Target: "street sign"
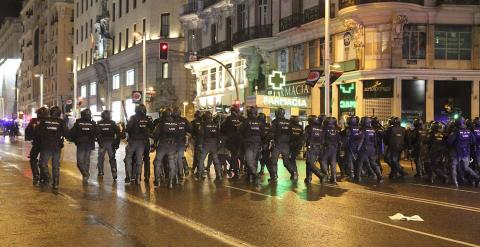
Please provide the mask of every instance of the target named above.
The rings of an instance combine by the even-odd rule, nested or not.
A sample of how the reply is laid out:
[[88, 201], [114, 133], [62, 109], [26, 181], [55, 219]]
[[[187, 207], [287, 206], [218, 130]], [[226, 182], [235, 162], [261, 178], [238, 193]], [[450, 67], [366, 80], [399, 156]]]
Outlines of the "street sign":
[[132, 91], [132, 102], [136, 104], [138, 104], [142, 103], [142, 96], [143, 96], [141, 91]]

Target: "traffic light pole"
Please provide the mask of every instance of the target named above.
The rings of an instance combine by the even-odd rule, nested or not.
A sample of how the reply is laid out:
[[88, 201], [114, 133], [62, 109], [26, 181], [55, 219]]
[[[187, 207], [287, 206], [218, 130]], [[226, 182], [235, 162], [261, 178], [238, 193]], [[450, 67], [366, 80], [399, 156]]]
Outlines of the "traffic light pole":
[[143, 93], [142, 98], [142, 103], [145, 104], [146, 102], [147, 85], [146, 80], [146, 72], [147, 74], [146, 65], [147, 67], [146, 58], [146, 34], [144, 31], [143, 35], [143, 39], [142, 56], [142, 71], [143, 75], [142, 82], [143, 80], [142, 87], [143, 87], [142, 90]]

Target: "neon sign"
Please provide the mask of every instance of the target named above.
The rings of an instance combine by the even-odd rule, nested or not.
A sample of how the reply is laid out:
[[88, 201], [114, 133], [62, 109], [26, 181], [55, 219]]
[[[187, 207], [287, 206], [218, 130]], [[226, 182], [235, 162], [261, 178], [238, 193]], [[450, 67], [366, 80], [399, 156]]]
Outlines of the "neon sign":
[[272, 71], [272, 75], [271, 73], [268, 77], [268, 85], [271, 86], [272, 89], [277, 90], [281, 90], [286, 84], [286, 78], [281, 71]]
[[340, 108], [343, 109], [347, 109], [356, 108], [356, 101], [346, 100], [342, 101], [340, 101]]
[[282, 97], [268, 96], [264, 96], [263, 99], [263, 104], [267, 106], [278, 106], [297, 107], [301, 107], [306, 108], [307, 106], [307, 100], [302, 98], [294, 97]]
[[339, 93], [339, 108], [348, 110], [349, 109], [355, 109], [356, 107], [355, 92], [355, 84], [353, 83], [349, 83], [347, 84], [343, 84], [339, 85], [340, 92]]

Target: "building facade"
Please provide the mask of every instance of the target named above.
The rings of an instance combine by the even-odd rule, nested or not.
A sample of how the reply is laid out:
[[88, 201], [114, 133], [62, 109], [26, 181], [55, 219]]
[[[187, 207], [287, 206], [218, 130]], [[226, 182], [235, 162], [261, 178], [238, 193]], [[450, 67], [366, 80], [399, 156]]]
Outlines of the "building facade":
[[20, 45], [18, 42], [22, 34], [22, 27], [20, 18], [7, 17], [0, 26], [0, 118], [11, 118], [17, 115], [16, 103], [17, 97], [17, 75], [21, 60]]
[[[111, 109], [114, 120], [123, 121], [134, 113], [135, 104], [132, 98], [132, 91], [143, 91], [143, 39], [146, 39], [146, 79], [146, 86], [147, 90], [146, 101], [148, 112], [157, 112], [159, 108], [175, 106], [183, 107], [184, 102], [190, 106], [194, 98], [195, 91], [192, 86], [191, 74], [184, 67], [184, 41], [180, 23], [178, 19], [180, 4], [177, 0], [101, 0], [97, 1], [85, 0], [75, 0], [75, 39], [74, 58], [76, 63], [79, 103], [81, 108], [89, 107], [93, 112], [100, 112], [105, 109]], [[167, 43], [169, 48], [168, 59], [160, 59], [159, 54], [160, 43]]]
[[[330, 69], [344, 72], [331, 88], [331, 111], [333, 116], [340, 118], [347, 114], [374, 115], [384, 120], [392, 115], [401, 116], [405, 121], [418, 117], [428, 120], [444, 120], [457, 116], [474, 117], [479, 115], [480, 63], [480, 2], [476, 0], [443, 0], [369, 1], [352, 0], [338, 1], [332, 0], [330, 6]], [[324, 114], [324, 89], [321, 80], [312, 89], [304, 85], [310, 70], [324, 71], [324, 24], [325, 2], [318, 0], [208, 0], [200, 1], [188, 0], [184, 5], [181, 20], [185, 27], [186, 49], [194, 55], [186, 65], [196, 75], [198, 108], [219, 109], [221, 104], [230, 104], [236, 96], [223, 67], [208, 57], [214, 58], [233, 70], [241, 91], [238, 99], [247, 105], [256, 105], [269, 115], [272, 109], [280, 106], [286, 108], [289, 115]]]
[[19, 39], [22, 58], [19, 77], [19, 111], [23, 112], [26, 116], [34, 115], [35, 110], [42, 105], [52, 106], [56, 105], [61, 106], [72, 97], [73, 82], [72, 65], [68, 60], [71, 60], [73, 49], [72, 39], [73, 35], [73, 1], [69, 0], [25, 0], [20, 15], [22, 21], [23, 31], [21, 38]]

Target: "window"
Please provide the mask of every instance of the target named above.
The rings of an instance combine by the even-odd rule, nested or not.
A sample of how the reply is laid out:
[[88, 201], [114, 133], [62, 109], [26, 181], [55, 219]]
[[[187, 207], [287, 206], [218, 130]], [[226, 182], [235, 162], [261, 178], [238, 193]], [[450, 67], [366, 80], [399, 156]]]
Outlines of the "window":
[[85, 5], [87, 11], [89, 6], [88, 4], [88, 0], [87, 1]]
[[165, 14], [161, 14], [161, 28], [160, 33], [161, 37], [169, 37], [169, 33], [170, 21], [169, 23], [170, 14], [168, 13], [163, 13]]
[[126, 72], [126, 84], [127, 86], [134, 85], [134, 69], [131, 69]]
[[129, 30], [127, 27], [125, 35], [125, 47], [128, 48], [129, 48]]
[[78, 38], [79, 34], [78, 29], [76, 29], [76, 44], [78, 44], [79, 36]]
[[76, 16], [78, 19], [79, 15], [79, 2], [77, 2], [76, 5]]
[[[326, 39], [322, 38], [320, 40], [320, 65], [323, 66], [324, 64], [325, 46], [325, 40]], [[329, 51], [330, 57], [330, 62], [334, 62], [332, 56], [333, 46], [332, 37], [330, 37], [330, 53]]]
[[142, 33], [145, 33], [146, 31], [146, 21], [145, 17], [142, 21]]
[[97, 105], [90, 105], [89, 108], [93, 115], [94, 114], [97, 112]]
[[[229, 73], [227, 72], [225, 72], [225, 80], [224, 87], [229, 87], [233, 85], [233, 80]], [[226, 66], [228, 70], [228, 72], [229, 70], [231, 74], [232, 72], [232, 64], [230, 63], [231, 64], [226, 64]]]
[[245, 66], [243, 60], [241, 61], [237, 61], [235, 64], [235, 77], [239, 85], [240, 84], [244, 84], [244, 78]]
[[86, 98], [87, 96], [87, 87], [86, 85], [82, 85], [81, 88], [80, 92], [80, 96], [83, 98]]
[[293, 56], [292, 67], [293, 71], [297, 71], [305, 69], [304, 68], [304, 45], [302, 44], [298, 44], [300, 45], [295, 45], [293, 48]]
[[217, 70], [216, 68], [212, 68], [210, 71], [210, 86], [209, 90], [215, 90], [216, 88], [216, 80], [217, 76], [216, 74]]
[[117, 122], [121, 121], [121, 117], [122, 107], [121, 101], [114, 101], [113, 100], [111, 109], [112, 111], [112, 120], [116, 121]]
[[112, 3], [112, 22], [114, 22], [116, 18], [115, 19], [116, 15], [116, 4], [114, 3]]
[[269, 23], [268, 16], [268, 0], [258, 0], [258, 5], [257, 10], [258, 8], [258, 12], [257, 16], [258, 16], [257, 24], [261, 25], [265, 25]]
[[83, 30], [83, 24], [81, 27], [80, 38], [81, 36], [80, 41], [83, 41], [83, 33], [84, 35]]
[[303, 0], [292, 0], [292, 12], [293, 14], [302, 13], [303, 11]]
[[95, 96], [96, 94], [96, 82], [92, 82], [91, 84], [90, 82], [90, 96]]
[[440, 25], [435, 27], [435, 59], [460, 60], [471, 60], [472, 42], [472, 30], [471, 26], [454, 26]]
[[315, 41], [310, 41], [308, 45], [309, 53], [309, 68], [314, 68], [318, 66], [317, 62], [318, 60], [317, 56], [318, 52], [317, 41], [313, 40]]
[[137, 0], [133, 0], [133, 9], [135, 9], [137, 5]]
[[135, 108], [137, 106], [133, 103], [132, 99], [127, 99], [125, 102], [125, 109], [127, 116], [127, 118], [134, 115], [135, 113]]
[[118, 17], [121, 18], [122, 16], [122, 0], [119, 0], [119, 5], [118, 9], [119, 9], [118, 13]]
[[402, 49], [403, 59], [425, 59], [426, 53], [426, 46], [427, 34], [425, 25], [407, 25], [404, 27], [403, 40], [403, 45]]
[[211, 24], [211, 45], [212, 45], [216, 44], [218, 39], [217, 34], [217, 25], [215, 24]]
[[84, 9], [84, 0], [82, 0], [81, 4], [82, 2], [81, 7], [81, 12], [83, 15]]
[[246, 25], [247, 15], [246, 8], [245, 4], [239, 4], [237, 7], [237, 31], [241, 31], [246, 29], [247, 26]]
[[118, 52], [120, 52], [122, 48], [121, 45], [122, 47], [122, 36], [121, 32], [119, 32], [118, 39], [119, 43], [118, 41]]
[[135, 24], [137, 23], [133, 24], [133, 35], [134, 33], [133, 38], [133, 43], [135, 46], [137, 39], [135, 34], [137, 31], [137, 24]]
[[85, 25], [85, 39], [88, 39], [88, 22], [86, 22]]
[[130, 12], [129, 11], [129, 0], [126, 0], [126, 13]]
[[119, 89], [120, 87], [120, 76], [119, 74], [115, 74], [113, 77], [112, 85], [112, 89]]
[[163, 63], [162, 64], [162, 78], [166, 79], [169, 78], [169, 63], [167, 62]]

